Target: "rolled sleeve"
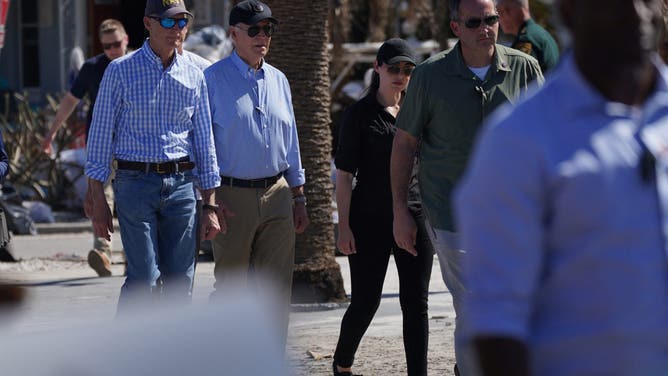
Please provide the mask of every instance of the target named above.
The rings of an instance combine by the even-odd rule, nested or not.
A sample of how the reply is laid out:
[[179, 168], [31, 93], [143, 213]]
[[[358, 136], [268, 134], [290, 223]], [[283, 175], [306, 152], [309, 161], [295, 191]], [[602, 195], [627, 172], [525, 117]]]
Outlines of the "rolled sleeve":
[[462, 248], [468, 250], [463, 265], [464, 275], [469, 291], [464, 300], [463, 331], [467, 337], [494, 335], [509, 336], [523, 340], [528, 336], [530, 318], [544, 258], [544, 188], [540, 170], [542, 155], [532, 141], [521, 134], [504, 129], [502, 124], [483, 135], [476, 149], [471, 166], [455, 196], [455, 208], [461, 236]]
[[420, 138], [423, 132], [423, 128], [427, 125], [431, 111], [428, 109], [429, 95], [426, 95], [424, 86], [426, 82], [424, 78], [424, 66], [418, 66], [412, 74], [401, 109], [397, 117], [396, 122], [397, 128], [404, 130], [412, 136], [416, 138]]
[[121, 101], [123, 90], [123, 82], [116, 65], [112, 63], [107, 68], [102, 80], [94, 108], [92, 122], [90, 126], [87, 144], [87, 160], [85, 166], [85, 174], [89, 177], [96, 180], [104, 182], [109, 178], [111, 171], [111, 163], [113, 155], [114, 139], [114, 133], [118, 117], [121, 110]]

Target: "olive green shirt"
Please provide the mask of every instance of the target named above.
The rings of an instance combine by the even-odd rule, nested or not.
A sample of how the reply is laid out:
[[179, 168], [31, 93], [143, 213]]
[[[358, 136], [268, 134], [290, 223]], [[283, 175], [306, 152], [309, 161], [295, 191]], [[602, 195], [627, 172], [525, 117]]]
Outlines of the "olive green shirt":
[[538, 60], [542, 71], [544, 73], [551, 69], [557, 64], [559, 57], [559, 50], [556, 42], [549, 32], [531, 19], [529, 19], [522, 26], [511, 47], [517, 49], [534, 57]]
[[439, 229], [454, 231], [450, 199], [452, 191], [465, 170], [475, 137], [484, 119], [500, 105], [508, 101], [514, 104], [534, 79], [541, 85], [544, 80], [537, 61], [532, 57], [521, 52], [497, 44], [493, 61], [484, 80], [480, 80], [467, 66], [463, 59], [458, 42], [452, 49], [439, 53], [418, 66], [412, 73], [404, 101], [396, 122], [397, 127], [422, 140], [419, 153], [420, 157], [419, 179], [422, 197], [431, 225]]

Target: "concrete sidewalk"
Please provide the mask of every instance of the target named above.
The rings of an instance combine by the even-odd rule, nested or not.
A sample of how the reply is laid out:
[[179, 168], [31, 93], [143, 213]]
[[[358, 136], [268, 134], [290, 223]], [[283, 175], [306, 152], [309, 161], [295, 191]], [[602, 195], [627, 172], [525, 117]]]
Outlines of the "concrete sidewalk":
[[[57, 263], [58, 268], [46, 267], [42, 270], [23, 272], [7, 272], [0, 269], [0, 274], [4, 280], [10, 279], [25, 285], [28, 295], [24, 304], [13, 311], [10, 322], [5, 321], [13, 332], [26, 333], [43, 332], [65, 327], [82, 318], [94, 318], [107, 322], [113, 320], [120, 288], [123, 282], [121, 265], [113, 265], [114, 277], [98, 279], [84, 261], [70, 261], [66, 258]], [[377, 313], [358, 350], [355, 366], [355, 372], [368, 375], [406, 374], [402, 340], [402, 318], [399, 303], [399, 283], [395, 265], [391, 259], [384, 287], [382, 301]], [[345, 310], [345, 305], [335, 305], [326, 310], [324, 306], [314, 306], [307, 310], [302, 306], [292, 312], [287, 353], [291, 370], [298, 376], [331, 374], [331, 358], [338, 336], [340, 322]], [[430, 289], [430, 339], [429, 364], [430, 374], [451, 375], [454, 364], [452, 333], [454, 326], [454, 312], [450, 296], [443, 283], [437, 259], [434, 260]], [[13, 238], [22, 257], [28, 262], [50, 251], [84, 256], [89, 248], [92, 236], [88, 222], [81, 224], [51, 224], [47, 226], [40, 225], [40, 229], [48, 228], [50, 235], [22, 236]], [[213, 287], [213, 262], [200, 262], [197, 267], [192, 306], [206, 306]], [[350, 293], [348, 261], [346, 257], [336, 257], [343, 275], [346, 291]], [[113, 348], [109, 354], [113, 359]], [[60, 227], [64, 233], [55, 230]], [[70, 253], [65, 247], [72, 248]]]

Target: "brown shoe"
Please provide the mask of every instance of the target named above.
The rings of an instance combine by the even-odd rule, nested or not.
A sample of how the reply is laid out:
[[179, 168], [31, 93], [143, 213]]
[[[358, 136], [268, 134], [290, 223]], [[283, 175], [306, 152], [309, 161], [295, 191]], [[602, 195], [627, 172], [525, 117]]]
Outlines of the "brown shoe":
[[107, 255], [103, 252], [93, 249], [88, 254], [87, 260], [90, 267], [97, 272], [100, 277], [108, 277], [112, 275], [111, 270], [111, 264], [109, 259]]

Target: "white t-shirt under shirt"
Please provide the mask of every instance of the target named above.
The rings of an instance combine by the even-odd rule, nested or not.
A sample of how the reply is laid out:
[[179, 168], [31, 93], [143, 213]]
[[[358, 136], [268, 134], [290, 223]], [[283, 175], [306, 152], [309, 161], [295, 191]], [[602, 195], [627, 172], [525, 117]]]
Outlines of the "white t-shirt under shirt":
[[485, 77], [490, 67], [490, 65], [486, 65], [488, 66], [480, 67], [468, 67], [474, 74], [482, 80], [484, 80]]

